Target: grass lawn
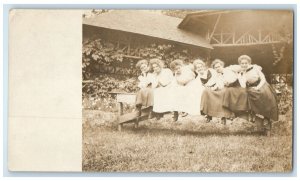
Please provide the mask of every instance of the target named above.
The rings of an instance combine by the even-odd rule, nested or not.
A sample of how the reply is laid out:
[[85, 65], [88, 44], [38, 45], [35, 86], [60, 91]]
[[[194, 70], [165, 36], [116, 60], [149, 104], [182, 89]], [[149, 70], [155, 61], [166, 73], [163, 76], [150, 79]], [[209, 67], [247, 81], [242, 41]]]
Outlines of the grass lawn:
[[171, 115], [167, 115], [162, 119], [158, 121], [153, 119], [140, 123], [139, 128], [135, 129], [132, 124], [125, 125], [122, 132], [117, 132], [117, 125], [115, 115], [107, 113], [102, 113], [84, 110], [83, 113], [84, 120], [83, 125], [83, 171], [120, 172], [231, 172], [290, 172], [292, 169], [292, 122], [291, 111], [286, 115], [281, 115], [279, 121], [273, 124], [273, 128], [271, 137], [266, 137], [260, 133], [257, 124], [250, 123], [242, 119], [237, 119], [230, 121], [225, 126], [219, 123], [219, 120], [214, 120], [210, 123], [205, 123], [204, 117], [190, 117], [180, 118], [178, 122], [172, 122]]

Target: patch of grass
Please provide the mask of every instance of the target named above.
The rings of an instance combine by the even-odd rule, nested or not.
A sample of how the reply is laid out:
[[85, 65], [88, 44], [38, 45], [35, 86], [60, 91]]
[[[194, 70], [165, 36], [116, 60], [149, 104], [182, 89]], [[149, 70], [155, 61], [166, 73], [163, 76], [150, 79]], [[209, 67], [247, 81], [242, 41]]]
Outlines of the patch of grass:
[[204, 117], [192, 117], [180, 118], [178, 122], [172, 122], [171, 115], [167, 115], [162, 119], [158, 121], [153, 119], [140, 123], [139, 128], [134, 129], [132, 124], [125, 125], [122, 132], [117, 131], [116, 116], [110, 115], [103, 116], [103, 113], [93, 113], [84, 111], [83, 136], [83, 171], [120, 172], [230, 172], [288, 172], [292, 170], [292, 135], [291, 112], [284, 116], [280, 116], [280, 120], [273, 124], [272, 136], [268, 137], [261, 135], [257, 126], [242, 119], [236, 119], [228, 122], [226, 126], [219, 123], [219, 120], [215, 119], [210, 123], [205, 123]]

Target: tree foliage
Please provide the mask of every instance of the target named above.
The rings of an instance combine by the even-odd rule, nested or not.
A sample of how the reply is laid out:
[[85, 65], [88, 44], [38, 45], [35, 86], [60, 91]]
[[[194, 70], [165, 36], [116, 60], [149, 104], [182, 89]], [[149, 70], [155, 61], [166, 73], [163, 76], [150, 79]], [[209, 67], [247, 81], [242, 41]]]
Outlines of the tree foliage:
[[202, 12], [199, 10], [184, 10], [180, 9], [178, 10], [162, 10], [162, 13], [166, 15], [179, 18], [183, 19], [186, 15], [191, 13]]
[[[118, 45], [118, 43], [111, 42], [98, 38], [94, 39], [84, 39], [82, 53], [82, 70], [84, 80], [90, 80], [90, 82], [84, 83], [82, 92], [83, 92], [84, 107], [91, 109], [105, 109], [112, 106], [107, 100], [112, 100], [113, 97], [107, 92], [135, 92], [138, 90], [137, 85], [137, 77], [135, 65], [136, 61], [139, 59], [148, 59], [157, 58], [161, 59], [165, 62], [165, 66], [168, 67], [171, 61], [177, 59], [181, 59], [187, 62], [191, 62], [195, 59], [200, 57], [191, 54], [188, 49], [180, 48], [172, 44], [149, 43], [142, 46], [134, 46], [130, 48]], [[95, 67], [99, 67], [103, 70], [107, 70], [107, 72], [98, 73], [100, 71], [94, 71]], [[135, 57], [135, 59], [130, 59], [130, 57]], [[139, 57], [137, 60], [136, 57]]]
[[[148, 59], [157, 58], [162, 59], [167, 67], [169, 66], [170, 62], [176, 59], [180, 59], [187, 62], [192, 62], [196, 58], [202, 58], [191, 54], [188, 49], [178, 48], [177, 46], [170, 44], [163, 44], [151, 43], [147, 45], [128, 48], [119, 46], [118, 43], [114, 43], [110, 42], [98, 38], [93, 40], [89, 39], [84, 40], [83, 45], [82, 55], [83, 59], [83, 76], [85, 80], [92, 77], [90, 69], [94, 66], [102, 66], [117, 65], [124, 61], [127, 57], [134, 57], [136, 58], [128, 61], [134, 62], [138, 59]], [[131, 73], [137, 71], [127, 71], [129, 73], [123, 72], [130, 75]], [[131, 69], [136, 68], [131, 64], [129, 68]], [[124, 62], [125, 65], [127, 62]]]

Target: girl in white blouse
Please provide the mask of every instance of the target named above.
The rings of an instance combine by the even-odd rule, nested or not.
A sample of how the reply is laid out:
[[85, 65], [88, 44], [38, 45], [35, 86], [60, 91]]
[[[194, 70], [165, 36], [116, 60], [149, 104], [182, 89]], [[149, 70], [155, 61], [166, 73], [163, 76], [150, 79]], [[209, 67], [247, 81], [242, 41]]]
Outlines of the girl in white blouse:
[[239, 73], [241, 69], [239, 65], [232, 65], [225, 67], [224, 66], [224, 62], [218, 59], [217, 59], [212, 62], [212, 67], [216, 70], [218, 74], [219, 85], [220, 89], [222, 86], [224, 90], [225, 90], [224, 95], [222, 102], [223, 107], [224, 107], [231, 111], [235, 113], [235, 117], [242, 115], [247, 115], [249, 110], [248, 101], [248, 95], [246, 89], [242, 87], [239, 78]]
[[152, 112], [154, 99], [153, 94], [153, 79], [154, 75], [150, 72], [149, 68], [148, 61], [143, 59], [143, 60], [138, 61], [136, 65], [137, 69], [139, 69], [141, 73], [139, 77], [138, 78], [139, 81], [138, 86], [140, 88], [136, 95], [136, 106], [139, 112], [139, 115], [141, 115], [141, 111], [142, 107], [145, 108], [149, 108], [149, 118], [152, 118]]
[[[173, 71], [174, 75], [174, 79], [172, 87], [173, 103], [173, 108], [175, 112], [174, 119], [176, 122], [178, 118], [178, 112], [184, 112], [183, 116], [187, 116], [187, 114], [193, 114], [193, 99], [195, 98], [189, 97], [189, 96], [192, 90], [192, 83], [195, 78], [195, 74], [192, 69], [193, 68], [189, 65], [185, 65], [183, 61], [179, 59], [175, 60], [170, 63], [170, 67]], [[197, 103], [200, 105], [200, 102]]]
[[173, 74], [171, 70], [167, 68], [164, 68], [164, 63], [159, 59], [151, 59], [150, 62], [151, 67], [153, 70], [153, 75], [152, 86], [154, 89], [154, 99], [153, 110], [156, 114], [157, 112], [157, 117], [158, 119], [164, 115], [162, 113], [168, 112], [173, 110], [173, 104], [171, 84], [174, 78]]
[[254, 114], [258, 114], [264, 116], [264, 127], [267, 134], [270, 134], [269, 130], [271, 129], [271, 120], [276, 121], [278, 120], [278, 107], [276, 98], [276, 94], [272, 87], [267, 82], [260, 66], [252, 65], [252, 59], [247, 55], [243, 55], [238, 58], [239, 65], [241, 66], [241, 74], [240, 72], [241, 78], [242, 86], [247, 88], [248, 98], [250, 109]]
[[[231, 71], [223, 70], [223, 74], [220, 71], [219, 74], [216, 70], [212, 69], [206, 69], [206, 73], [203, 74], [208, 78], [204, 79], [205, 78], [200, 78], [202, 82], [206, 87], [206, 88], [203, 92], [201, 100], [201, 110], [203, 114], [207, 115], [207, 122], [210, 122], [213, 116], [214, 117], [221, 118], [221, 122], [222, 124], [226, 124], [226, 120], [227, 118], [231, 118], [233, 117], [233, 113], [229, 110], [227, 108], [223, 107], [223, 101], [225, 93], [225, 91], [224, 86], [227, 85], [231, 84], [235, 82], [234, 78], [231, 77]], [[219, 60], [216, 60], [212, 62], [212, 66], [213, 68], [217, 68], [218, 64], [219, 65], [225, 66], [223, 62]], [[210, 82], [209, 86], [207, 84]], [[225, 76], [224, 74], [225, 72], [226, 74]]]

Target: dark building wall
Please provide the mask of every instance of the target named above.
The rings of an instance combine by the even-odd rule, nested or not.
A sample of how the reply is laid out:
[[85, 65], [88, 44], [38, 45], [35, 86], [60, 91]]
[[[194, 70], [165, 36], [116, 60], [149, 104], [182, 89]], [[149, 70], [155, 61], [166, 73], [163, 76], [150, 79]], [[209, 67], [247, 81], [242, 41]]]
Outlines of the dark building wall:
[[114, 30], [98, 27], [91, 26], [87, 25], [83, 25], [83, 38], [99, 38], [104, 39], [108, 41], [116, 42], [119, 41], [123, 43], [130, 43], [132, 48], [134, 48], [143, 47], [153, 43], [160, 44], [169, 44], [174, 45], [174, 49], [178, 50], [176, 51], [188, 50], [191, 55], [191, 56], [200, 58], [200, 57], [205, 60], [209, 59], [211, 49], [204, 48], [193, 45], [186, 44], [179, 42], [164, 39], [153, 37], [148, 36], [140, 34], [133, 33], [116, 30]]
[[218, 58], [224, 61], [226, 65], [237, 64], [238, 62], [238, 57], [245, 54], [251, 57], [252, 59], [252, 63], [255, 64], [262, 66], [264, 74], [272, 74], [279, 73], [288, 74], [292, 73], [293, 67], [293, 49], [291, 45], [285, 47], [284, 56], [280, 62], [278, 62], [274, 67], [273, 63], [275, 60], [272, 48], [270, 44], [266, 45], [257, 45], [245, 46], [223, 47], [215, 47], [213, 51], [211, 53], [211, 58], [212, 60]]
[[[83, 59], [89, 59], [90, 63], [89, 65], [85, 67], [85, 72], [92, 74], [86, 77], [86, 79], [91, 79], [92, 75], [105, 74], [109, 74], [111, 75], [116, 74], [134, 76], [139, 72], [135, 67], [137, 61], [141, 59], [148, 59], [161, 57], [167, 67], [169, 66], [170, 62], [176, 59], [181, 59], [187, 62], [191, 62], [197, 58], [200, 58], [204, 60], [208, 60], [210, 56], [210, 49], [208, 49], [196, 46], [154, 37], [116, 30], [91, 26], [87, 25], [83, 25], [83, 42], [88, 42], [82, 46], [88, 47], [88, 44], [94, 40], [101, 40], [102, 49], [98, 48], [97, 52], [106, 49], [104, 45], [111, 44], [113, 48], [113, 51], [108, 51], [104, 53], [101, 52], [100, 58], [94, 59], [92, 54], [99, 54], [94, 51], [88, 55], [83, 54]], [[122, 59], [117, 61], [114, 59], [108, 64], [104, 64], [106, 57], [110, 57], [115, 53], [121, 55]]]

